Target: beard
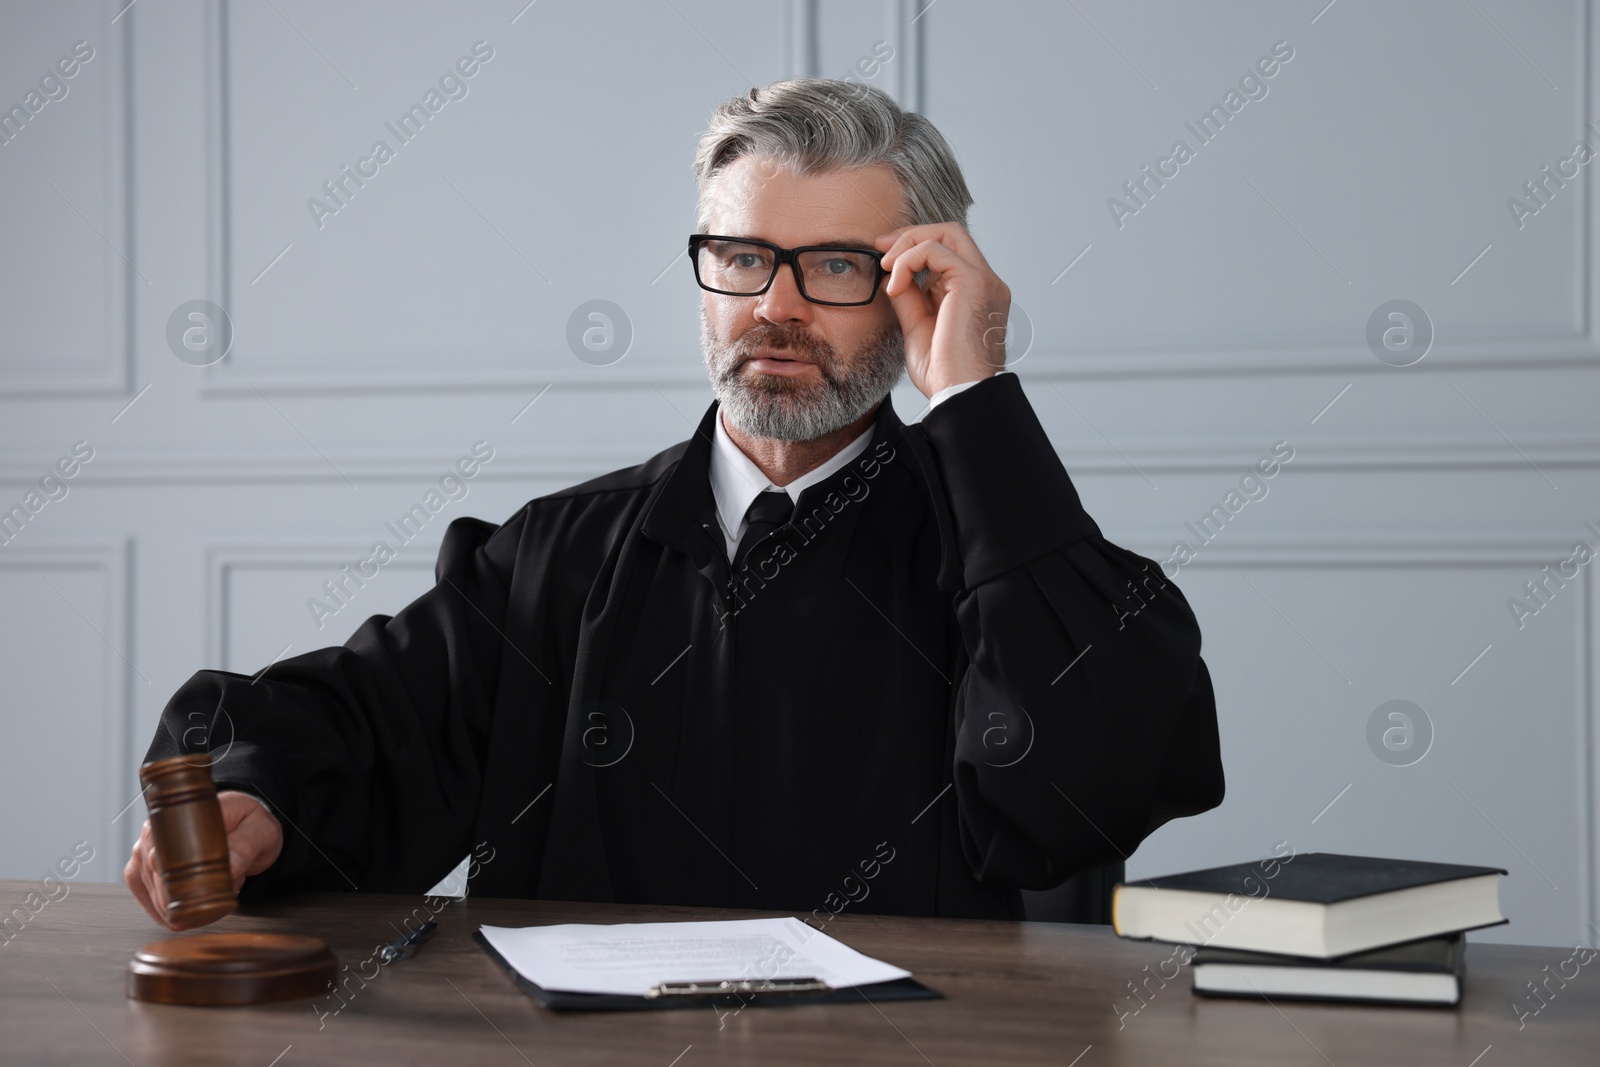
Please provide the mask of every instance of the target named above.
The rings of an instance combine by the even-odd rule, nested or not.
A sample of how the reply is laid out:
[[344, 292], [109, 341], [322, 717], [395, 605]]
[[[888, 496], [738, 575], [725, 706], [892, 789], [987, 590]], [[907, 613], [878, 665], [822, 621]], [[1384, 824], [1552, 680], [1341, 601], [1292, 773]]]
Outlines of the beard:
[[[885, 398], [905, 374], [903, 334], [897, 322], [871, 337], [846, 358], [841, 358], [832, 345], [816, 338], [800, 327], [775, 323], [756, 323], [735, 341], [725, 343], [714, 335], [703, 302], [700, 308], [702, 350], [713, 391], [721, 409], [734, 427], [749, 435], [792, 442], [812, 440], [847, 427]], [[818, 378], [781, 376], [745, 368], [746, 355], [764, 348], [792, 351], [814, 363]]]

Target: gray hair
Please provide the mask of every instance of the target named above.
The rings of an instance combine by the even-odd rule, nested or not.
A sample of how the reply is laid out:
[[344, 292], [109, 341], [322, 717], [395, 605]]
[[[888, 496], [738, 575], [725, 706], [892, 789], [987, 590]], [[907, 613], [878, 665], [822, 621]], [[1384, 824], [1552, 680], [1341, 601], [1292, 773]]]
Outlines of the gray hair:
[[965, 225], [972, 198], [950, 146], [929, 120], [919, 114], [903, 111], [890, 96], [877, 88], [845, 80], [804, 78], [775, 82], [724, 102], [717, 108], [699, 142], [694, 167], [699, 193], [696, 224], [703, 230], [710, 222], [712, 193], [721, 171], [742, 155], [772, 156], [799, 175], [885, 163], [897, 177], [902, 191], [902, 214], [898, 226], [954, 221]]

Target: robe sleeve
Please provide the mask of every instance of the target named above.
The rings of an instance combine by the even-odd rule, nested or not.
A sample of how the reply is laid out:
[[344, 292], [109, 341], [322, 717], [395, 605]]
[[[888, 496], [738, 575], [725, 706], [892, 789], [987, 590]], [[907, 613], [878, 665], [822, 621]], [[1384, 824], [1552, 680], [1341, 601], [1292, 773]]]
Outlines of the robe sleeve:
[[936, 511], [958, 558], [946, 562], [966, 666], [954, 680], [955, 784], [963, 851], [977, 879], [1031, 890], [1052, 888], [1074, 874], [1123, 859], [1163, 822], [1220, 805], [1224, 789], [1213, 689], [1200, 652], [1200, 629], [1186, 600], [1156, 562], [1108, 542], [1090, 517], [1014, 374], [1002, 372], [948, 399], [913, 427], [931, 447]]
[[326, 888], [421, 892], [442, 877], [468, 852], [480, 794], [494, 696], [503, 672], [527, 674], [529, 686], [543, 685], [528, 654], [508, 645], [505, 632], [512, 563], [526, 525], [527, 507], [501, 528], [469, 517], [454, 520], [445, 532], [436, 567], [436, 586], [393, 616], [372, 615], [342, 644], [281, 660], [254, 679], [225, 671], [201, 670], [179, 689], [165, 709], [147, 759], [210, 750], [218, 788], [252, 792], [278, 815], [284, 831], [284, 851], [271, 868], [247, 880], [244, 895], [251, 898], [287, 888]]

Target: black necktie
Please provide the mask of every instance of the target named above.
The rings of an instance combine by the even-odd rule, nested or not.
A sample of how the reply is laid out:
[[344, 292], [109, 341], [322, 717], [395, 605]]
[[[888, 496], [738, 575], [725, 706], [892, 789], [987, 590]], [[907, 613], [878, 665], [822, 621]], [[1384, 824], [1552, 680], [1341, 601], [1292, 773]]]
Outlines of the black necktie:
[[761, 540], [788, 521], [793, 512], [793, 502], [786, 490], [765, 490], [757, 494], [746, 513], [746, 528], [737, 548], [733, 563], [733, 570], [737, 571], [742, 567], [749, 552]]

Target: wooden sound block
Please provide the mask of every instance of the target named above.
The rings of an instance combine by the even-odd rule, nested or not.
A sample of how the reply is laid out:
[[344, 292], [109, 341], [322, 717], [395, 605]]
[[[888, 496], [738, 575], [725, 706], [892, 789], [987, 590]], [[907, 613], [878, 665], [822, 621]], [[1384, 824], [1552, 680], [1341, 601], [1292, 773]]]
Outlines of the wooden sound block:
[[212, 933], [153, 942], [137, 951], [127, 965], [127, 997], [153, 1002], [201, 1006], [236, 1006], [304, 998], [327, 992], [335, 978], [339, 963], [325, 941], [312, 936], [272, 933]]

